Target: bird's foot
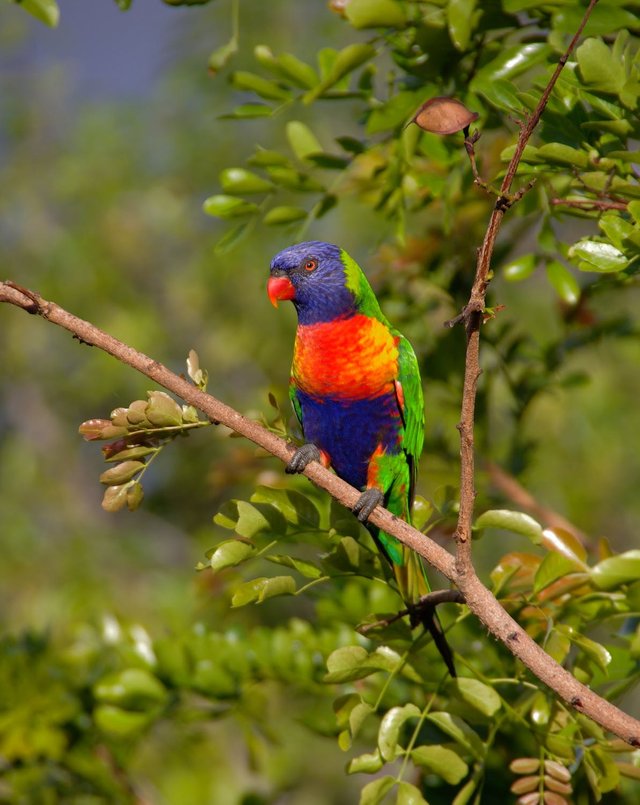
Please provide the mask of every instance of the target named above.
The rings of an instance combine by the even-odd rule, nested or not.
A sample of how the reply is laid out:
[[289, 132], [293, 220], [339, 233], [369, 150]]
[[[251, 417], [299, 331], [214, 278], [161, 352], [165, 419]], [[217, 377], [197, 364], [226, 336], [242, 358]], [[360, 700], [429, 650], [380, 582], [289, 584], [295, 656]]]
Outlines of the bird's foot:
[[322, 456], [319, 449], [315, 444], [307, 443], [297, 448], [287, 465], [284, 472], [291, 474], [302, 473], [312, 461], [322, 462]]
[[376, 507], [383, 504], [384, 498], [380, 490], [373, 488], [369, 488], [363, 492], [353, 508], [353, 512], [357, 517], [360, 522], [366, 522]]

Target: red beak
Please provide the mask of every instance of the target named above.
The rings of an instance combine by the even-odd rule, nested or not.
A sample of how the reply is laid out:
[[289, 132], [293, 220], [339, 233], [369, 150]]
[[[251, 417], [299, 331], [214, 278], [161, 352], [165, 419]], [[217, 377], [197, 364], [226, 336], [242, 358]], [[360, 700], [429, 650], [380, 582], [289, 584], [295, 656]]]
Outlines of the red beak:
[[295, 296], [295, 289], [289, 278], [285, 276], [279, 277], [270, 277], [267, 284], [267, 290], [269, 298], [272, 304], [277, 308], [279, 300], [292, 300]]

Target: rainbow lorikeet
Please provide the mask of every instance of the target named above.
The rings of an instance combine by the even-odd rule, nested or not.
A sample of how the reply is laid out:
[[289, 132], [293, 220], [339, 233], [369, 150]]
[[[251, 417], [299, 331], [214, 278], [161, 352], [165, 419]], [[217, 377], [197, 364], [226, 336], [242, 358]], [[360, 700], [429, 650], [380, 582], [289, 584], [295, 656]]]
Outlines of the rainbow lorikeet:
[[[423, 392], [418, 364], [411, 344], [386, 319], [362, 270], [344, 250], [326, 242], [312, 241], [291, 246], [277, 254], [271, 263], [268, 294], [275, 307], [279, 300], [291, 300], [297, 310], [298, 321], [290, 383], [290, 398], [307, 442], [296, 451], [288, 465], [287, 472], [301, 472], [313, 459], [333, 468], [337, 475], [363, 492], [353, 511], [368, 529], [393, 568], [400, 593], [409, 606], [430, 591], [420, 556], [393, 537], [366, 521], [377, 505], [383, 505], [392, 513], [410, 523], [418, 460], [423, 448], [424, 422]], [[432, 616], [425, 620], [451, 672], [455, 676], [451, 654], [437, 621]]]

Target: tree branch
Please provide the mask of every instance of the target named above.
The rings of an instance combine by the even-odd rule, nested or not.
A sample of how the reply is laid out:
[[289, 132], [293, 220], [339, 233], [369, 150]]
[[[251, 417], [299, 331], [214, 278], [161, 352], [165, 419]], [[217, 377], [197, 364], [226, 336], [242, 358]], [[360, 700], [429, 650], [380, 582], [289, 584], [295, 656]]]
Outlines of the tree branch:
[[[475, 576], [471, 555], [471, 534], [475, 499], [474, 434], [475, 408], [478, 380], [481, 373], [479, 358], [480, 329], [489, 282], [491, 263], [497, 235], [506, 211], [527, 191], [527, 186], [517, 194], [511, 195], [511, 187], [525, 148], [546, 107], [550, 96], [562, 70], [567, 62], [579, 39], [597, 0], [590, 0], [577, 31], [558, 63], [532, 115], [522, 124], [516, 147], [500, 187], [500, 194], [495, 203], [483, 241], [478, 253], [475, 277], [469, 301], [460, 315], [447, 324], [452, 326], [460, 321], [464, 321], [467, 338], [467, 345], [460, 422], [458, 426], [461, 438], [460, 456], [461, 460], [460, 506], [456, 533], [456, 569], [461, 578]], [[472, 167], [475, 177], [478, 171], [472, 159]], [[470, 149], [465, 142], [467, 153]]]
[[[475, 574], [460, 573], [453, 557], [425, 535], [381, 507], [377, 507], [370, 518], [372, 522], [416, 551], [457, 586], [463, 594], [469, 608], [497, 638], [537, 676], [566, 702], [634, 747], [640, 746], [640, 723], [580, 683], [565, 669], [548, 656], [508, 614]], [[88, 322], [78, 318], [57, 305], [43, 299], [35, 293], [9, 282], [0, 282], [0, 301], [14, 305], [64, 328], [80, 341], [97, 347], [140, 372], [200, 410], [211, 419], [219, 422], [249, 439], [286, 463], [293, 453], [293, 447], [277, 436], [177, 375], [158, 362], [123, 343]], [[352, 508], [361, 493], [316, 462], [311, 462], [304, 473], [315, 485], [327, 491], [343, 505]]]
[[628, 202], [624, 201], [607, 200], [603, 199], [566, 199], [554, 198], [549, 201], [552, 206], [563, 206], [567, 207], [588, 210], [617, 210], [626, 211], [628, 208]]

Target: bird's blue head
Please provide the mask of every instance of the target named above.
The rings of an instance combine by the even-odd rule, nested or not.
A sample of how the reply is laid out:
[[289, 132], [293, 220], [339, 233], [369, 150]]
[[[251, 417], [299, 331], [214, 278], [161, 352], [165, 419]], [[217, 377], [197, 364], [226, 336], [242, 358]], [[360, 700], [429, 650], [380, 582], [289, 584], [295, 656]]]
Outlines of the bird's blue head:
[[347, 267], [342, 257], [343, 251], [335, 245], [319, 241], [309, 241], [291, 246], [277, 254], [271, 262], [270, 275], [267, 287], [270, 300], [276, 307], [279, 300], [292, 300], [298, 313], [299, 323], [304, 325], [328, 321], [353, 314], [356, 309], [356, 299], [348, 284]]

